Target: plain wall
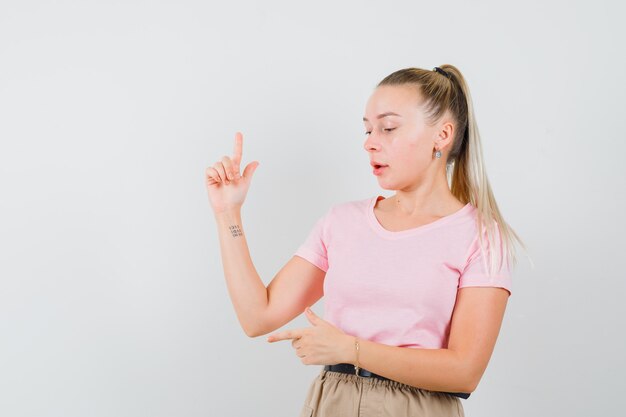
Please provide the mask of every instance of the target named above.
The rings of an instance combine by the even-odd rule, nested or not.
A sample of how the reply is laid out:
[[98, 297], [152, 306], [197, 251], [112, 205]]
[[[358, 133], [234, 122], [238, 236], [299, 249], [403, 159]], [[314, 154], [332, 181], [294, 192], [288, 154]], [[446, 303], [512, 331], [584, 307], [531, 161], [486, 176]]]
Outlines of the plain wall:
[[[449, 63], [460, 68], [469, 83], [482, 139], [487, 170], [501, 213], [527, 243], [535, 268], [521, 251], [506, 314], [492, 359], [477, 390], [463, 403], [467, 417], [617, 415], [622, 407], [625, 342], [624, 329], [625, 135], [621, 123], [624, 116], [624, 5], [616, 1], [435, 2], [151, 1], [0, 1], [0, 416], [35, 416], [297, 416], [307, 389], [322, 366], [303, 366], [289, 342], [267, 343], [264, 337], [248, 338], [240, 328], [225, 285], [214, 218], [204, 186], [204, 169], [232, 151], [235, 131], [244, 133], [242, 170], [252, 160], [260, 161], [243, 209], [243, 226], [256, 269], [267, 285], [306, 237], [314, 223], [331, 204], [393, 193], [379, 188], [369, 165], [362, 120], [365, 104], [376, 83], [392, 71], [409, 66], [428, 68]], [[282, 329], [308, 327], [302, 315]], [[323, 298], [312, 309], [323, 316]]]

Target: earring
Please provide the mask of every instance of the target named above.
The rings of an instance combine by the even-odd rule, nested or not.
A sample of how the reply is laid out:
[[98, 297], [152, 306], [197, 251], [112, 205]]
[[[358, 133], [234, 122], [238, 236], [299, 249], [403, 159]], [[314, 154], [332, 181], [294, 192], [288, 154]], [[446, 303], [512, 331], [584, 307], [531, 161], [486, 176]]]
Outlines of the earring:
[[440, 158], [442, 154], [440, 150], [437, 150], [435, 153], [435, 157], [438, 158]]

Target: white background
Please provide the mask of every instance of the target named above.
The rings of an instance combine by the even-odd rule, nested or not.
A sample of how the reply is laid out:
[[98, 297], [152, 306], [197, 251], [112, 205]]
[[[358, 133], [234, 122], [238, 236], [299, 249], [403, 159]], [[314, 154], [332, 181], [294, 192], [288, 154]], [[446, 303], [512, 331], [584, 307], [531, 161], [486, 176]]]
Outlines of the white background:
[[[469, 83], [482, 138], [488, 175], [503, 216], [527, 243], [535, 269], [521, 251], [505, 319], [491, 362], [477, 390], [464, 403], [466, 416], [562, 416], [618, 415], [622, 410], [625, 341], [624, 328], [625, 139], [624, 126], [624, 5], [617, 1], [432, 2], [398, 1], [295, 2], [291, 1], [0, 1], [0, 416], [296, 416], [319, 366], [303, 366], [288, 341], [270, 344], [263, 337], [248, 339], [240, 328], [225, 285], [215, 223], [204, 187], [204, 169], [231, 151], [236, 130], [244, 133], [242, 170], [252, 160], [260, 161], [243, 209], [243, 225], [255, 266], [267, 285], [331, 204], [392, 193], [379, 188], [363, 146], [365, 138], [362, 120], [365, 103], [376, 83], [391, 72], [411, 65], [428, 69], [451, 62], [461, 70]], [[302, 315], [283, 329], [309, 326]], [[323, 298], [312, 309], [323, 316]]]

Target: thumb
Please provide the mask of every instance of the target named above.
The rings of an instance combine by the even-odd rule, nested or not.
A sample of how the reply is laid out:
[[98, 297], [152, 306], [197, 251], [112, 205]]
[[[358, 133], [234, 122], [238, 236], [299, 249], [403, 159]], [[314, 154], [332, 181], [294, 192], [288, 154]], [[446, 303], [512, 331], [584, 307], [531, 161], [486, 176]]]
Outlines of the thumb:
[[308, 307], [305, 310], [306, 316], [309, 321], [314, 325], [319, 325], [321, 324], [325, 321], [318, 316]]
[[252, 178], [253, 175], [256, 170], [257, 166], [258, 168], [259, 163], [258, 161], [254, 161], [250, 163], [245, 167], [245, 168], [242, 176], [248, 179], [248, 178]]

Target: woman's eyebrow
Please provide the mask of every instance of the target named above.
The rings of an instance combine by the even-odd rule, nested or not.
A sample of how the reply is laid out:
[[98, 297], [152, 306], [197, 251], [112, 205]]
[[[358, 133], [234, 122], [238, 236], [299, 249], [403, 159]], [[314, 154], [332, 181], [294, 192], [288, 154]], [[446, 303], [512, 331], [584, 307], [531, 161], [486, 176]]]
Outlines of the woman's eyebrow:
[[[398, 114], [393, 112], [384, 112], [386, 113], [379, 114], [377, 117], [377, 119], [380, 119], [384, 117], [390, 116], [394, 116], [403, 117]], [[363, 121], [370, 121], [365, 117], [363, 117]]]

